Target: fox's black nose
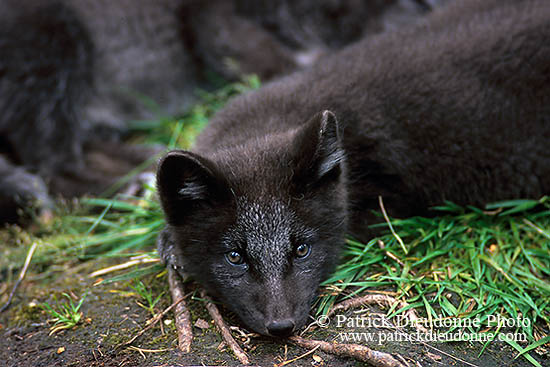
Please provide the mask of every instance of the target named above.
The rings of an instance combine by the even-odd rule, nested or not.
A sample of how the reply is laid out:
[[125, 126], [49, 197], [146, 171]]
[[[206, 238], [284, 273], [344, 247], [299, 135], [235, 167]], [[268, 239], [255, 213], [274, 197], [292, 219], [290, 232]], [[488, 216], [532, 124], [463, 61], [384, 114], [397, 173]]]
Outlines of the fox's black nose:
[[293, 320], [289, 319], [284, 319], [282, 320], [274, 320], [267, 324], [267, 330], [272, 336], [281, 337], [289, 336], [294, 330], [295, 324]]

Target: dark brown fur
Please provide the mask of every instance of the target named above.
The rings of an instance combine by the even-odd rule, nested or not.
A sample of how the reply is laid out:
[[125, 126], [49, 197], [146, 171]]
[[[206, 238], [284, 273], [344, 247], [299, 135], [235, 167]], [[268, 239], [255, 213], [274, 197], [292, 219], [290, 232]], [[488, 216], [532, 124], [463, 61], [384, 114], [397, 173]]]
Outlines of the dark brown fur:
[[[247, 73], [257, 73], [264, 80], [284, 74], [311, 63], [328, 47], [340, 47], [362, 35], [382, 31], [393, 23], [390, 14], [399, 14], [408, 22], [413, 22], [430, 9], [416, 0], [380, 1], [345, 0], [256, 1], [136, 0], [0, 0], [0, 120], [0, 153], [5, 161], [10, 177], [21, 177], [21, 181], [0, 177], [0, 199], [24, 208], [34, 199], [44, 202], [42, 192], [33, 190], [26, 178], [33, 176], [49, 188], [50, 193], [71, 196], [102, 192], [138, 162], [151, 156], [151, 150], [134, 151], [133, 157], [115, 153], [113, 161], [104, 163], [119, 169], [108, 170], [89, 162], [98, 154], [108, 157], [108, 149], [102, 149], [102, 143], [119, 144], [117, 151], [131, 151], [119, 142], [127, 131], [126, 123], [133, 120], [152, 119], [181, 113], [192, 101], [197, 87], [209, 87], [203, 75], [203, 69], [215, 70], [231, 80]], [[0, 222], [17, 218], [12, 205], [0, 207]], [[148, 98], [158, 105], [158, 112], [144, 102]], [[316, 23], [297, 28], [307, 19], [314, 19]], [[341, 33], [341, 22], [354, 31]], [[375, 21], [387, 26], [370, 27]]]
[[[550, 151], [547, 147], [550, 131], [550, 48], [545, 40], [550, 31], [549, 5], [542, 1], [485, 1], [478, 4], [471, 1], [452, 5], [445, 11], [435, 12], [427, 23], [414, 28], [378, 37], [345, 49], [308, 70], [271, 84], [259, 91], [237, 99], [220, 113], [198, 139], [195, 151], [220, 158], [234, 154], [235, 146], [245, 146], [258, 139], [267, 140], [272, 134], [297, 128], [313, 114], [328, 108], [335, 113], [343, 131], [343, 141], [350, 165], [349, 186], [354, 222], [351, 232], [360, 236], [365, 230], [365, 208], [377, 208], [377, 195], [383, 195], [391, 214], [399, 216], [421, 213], [431, 206], [449, 200], [462, 204], [480, 205], [492, 201], [523, 197], [538, 197], [550, 191]], [[248, 170], [258, 153], [251, 149], [241, 170]]]
[[[160, 254], [168, 264], [188, 271], [241, 317], [249, 327], [263, 334], [286, 335], [305, 324], [309, 305], [319, 284], [335, 264], [346, 233], [363, 240], [369, 239], [369, 211], [378, 208], [378, 196], [382, 196], [390, 216], [425, 214], [430, 207], [448, 200], [461, 204], [481, 205], [491, 201], [527, 197], [536, 198], [550, 191], [550, 24], [550, 2], [542, 0], [508, 1], [461, 1], [433, 14], [425, 23], [391, 34], [382, 35], [358, 43], [319, 61], [315, 66], [264, 86], [261, 90], [236, 98], [217, 115], [199, 138], [192, 152], [172, 152], [159, 164], [158, 187], [168, 225], [159, 240]], [[304, 245], [309, 255], [301, 256]]]

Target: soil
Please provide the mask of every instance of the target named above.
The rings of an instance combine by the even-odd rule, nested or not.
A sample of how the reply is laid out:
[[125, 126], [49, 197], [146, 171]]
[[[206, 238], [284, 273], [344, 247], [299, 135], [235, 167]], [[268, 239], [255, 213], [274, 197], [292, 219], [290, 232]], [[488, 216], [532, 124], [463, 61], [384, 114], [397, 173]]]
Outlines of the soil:
[[[32, 266], [13, 300], [11, 307], [0, 315], [0, 364], [10, 367], [71, 366], [188, 366], [214, 365], [233, 366], [239, 365], [238, 361], [224, 345], [200, 298], [191, 298], [188, 303], [195, 323], [191, 354], [183, 354], [176, 349], [177, 339], [171, 313], [163, 320], [162, 327], [156, 325], [135, 341], [132, 348], [116, 348], [139, 332], [152, 314], [137, 303], [145, 301], [131, 289], [133, 280], [93, 286], [97, 279], [89, 278], [92, 271], [114, 264], [114, 259], [82, 262], [68, 261], [64, 264], [51, 266], [45, 272], [43, 266]], [[357, 343], [391, 354], [413, 366], [533, 366], [523, 357], [516, 358], [517, 352], [504, 342], [491, 342], [481, 354], [484, 344], [468, 342], [426, 343], [399, 341], [373, 341]], [[235, 330], [234, 335], [248, 354], [252, 365], [273, 366], [303, 355], [310, 350], [297, 347], [283, 340], [276, 340], [256, 335], [247, 335], [245, 329], [240, 327], [241, 332]], [[82, 306], [82, 322], [74, 328], [61, 331], [50, 335], [51, 317], [39, 306], [46, 302], [52, 306], [67, 299], [60, 295], [65, 292], [73, 296], [76, 302], [87, 290], [89, 290]], [[349, 358], [339, 357], [318, 350], [286, 365], [293, 366], [361, 366], [366, 364]], [[340, 340], [340, 333], [355, 331], [376, 334], [393, 332], [387, 329], [356, 327], [337, 327], [334, 316], [328, 328], [316, 328], [305, 333], [304, 337], [328, 341]], [[155, 296], [165, 293], [155, 308], [158, 313], [171, 304], [166, 275], [141, 278]], [[10, 269], [0, 272], [1, 300], [4, 304], [19, 269]], [[531, 351], [531, 355], [543, 366], [550, 366], [550, 356]], [[360, 314], [375, 318], [386, 311], [369, 306]], [[239, 326], [239, 320], [222, 308], [222, 313], [229, 324]], [[350, 310], [342, 314], [350, 318], [359, 315], [357, 310]], [[196, 290], [196, 284], [187, 283], [188, 291]]]

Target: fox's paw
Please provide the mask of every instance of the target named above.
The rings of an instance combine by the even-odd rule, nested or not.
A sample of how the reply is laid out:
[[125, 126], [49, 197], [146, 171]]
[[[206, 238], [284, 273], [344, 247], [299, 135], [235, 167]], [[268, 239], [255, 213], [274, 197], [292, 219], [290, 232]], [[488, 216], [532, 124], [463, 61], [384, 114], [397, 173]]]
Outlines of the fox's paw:
[[44, 181], [38, 176], [30, 173], [19, 167], [15, 167], [9, 172], [4, 174], [0, 179], [0, 208], [0, 221], [15, 222], [19, 220], [22, 214], [26, 214], [32, 211], [40, 217], [46, 220], [50, 217], [54, 206], [53, 202], [48, 194], [48, 190]]

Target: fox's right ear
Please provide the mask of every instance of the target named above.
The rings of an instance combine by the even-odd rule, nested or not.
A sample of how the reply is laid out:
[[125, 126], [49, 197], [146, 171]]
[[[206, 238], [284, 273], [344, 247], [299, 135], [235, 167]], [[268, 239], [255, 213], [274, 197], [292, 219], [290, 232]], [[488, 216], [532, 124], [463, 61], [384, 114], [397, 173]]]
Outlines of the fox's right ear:
[[180, 150], [176, 150], [168, 153], [162, 158], [158, 166], [157, 177], [157, 189], [168, 223], [176, 225], [182, 222], [185, 218], [194, 213], [197, 209], [215, 205], [229, 197], [229, 187], [212, 162], [194, 153]]
[[336, 116], [330, 111], [326, 110], [315, 115], [301, 127], [294, 139], [294, 181], [296, 187], [302, 189], [308, 187], [320, 187], [326, 184], [331, 183], [338, 182], [342, 175], [345, 158], [340, 129]]

